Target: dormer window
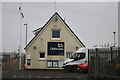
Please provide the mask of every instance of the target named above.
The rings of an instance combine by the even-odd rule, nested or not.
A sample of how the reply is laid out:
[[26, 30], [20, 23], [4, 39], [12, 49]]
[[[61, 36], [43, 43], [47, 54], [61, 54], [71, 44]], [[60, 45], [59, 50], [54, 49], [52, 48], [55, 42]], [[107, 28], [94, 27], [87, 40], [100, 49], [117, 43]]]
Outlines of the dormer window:
[[54, 29], [56, 30], [52, 30], [52, 39], [60, 39], [60, 29]]

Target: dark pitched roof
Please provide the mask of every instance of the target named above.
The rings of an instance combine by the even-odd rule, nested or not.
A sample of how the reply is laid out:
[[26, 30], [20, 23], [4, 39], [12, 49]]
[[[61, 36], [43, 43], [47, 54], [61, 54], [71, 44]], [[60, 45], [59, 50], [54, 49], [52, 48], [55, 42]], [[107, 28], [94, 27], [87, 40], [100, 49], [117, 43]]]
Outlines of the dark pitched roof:
[[39, 32], [38, 30], [38, 34], [35, 35], [33, 38], [27, 45], [24, 49], [26, 49], [36, 37], [37, 35], [39, 35], [39, 34], [45, 27], [54, 16], [55, 15], [57, 14], [63, 22], [73, 34], [84, 47], [85, 47], [85, 46], [76, 35], [66, 23], [56, 11], [54, 15], [53, 13], [53, 15], [46, 23], [42, 28]]

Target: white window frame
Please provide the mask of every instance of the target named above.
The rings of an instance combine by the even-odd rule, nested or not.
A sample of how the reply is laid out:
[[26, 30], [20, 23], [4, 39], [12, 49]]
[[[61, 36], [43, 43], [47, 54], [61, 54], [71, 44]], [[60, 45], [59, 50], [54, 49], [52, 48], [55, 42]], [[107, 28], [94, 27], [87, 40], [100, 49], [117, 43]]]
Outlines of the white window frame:
[[70, 58], [73, 54], [73, 52], [66, 52], [66, 58]]
[[[31, 55], [28, 54], [27, 57], [26, 64], [27, 66], [31, 66], [31, 62], [32, 64], [31, 59]], [[30, 65], [28, 65], [28, 60], [30, 60]]]
[[61, 68], [62, 68], [64, 60], [59, 60], [58, 63], [58, 67]]
[[[32, 59], [27, 59], [27, 66], [30, 66], [31, 64], [31, 60]], [[28, 65], [28, 60], [29, 60], [29, 64]]]
[[[51, 39], [54, 40], [61, 40], [61, 29], [51, 29]], [[52, 36], [52, 32], [53, 30], [57, 30], [60, 31], [60, 38], [53, 38]]]
[[47, 68], [62, 68], [62, 67], [64, 60], [47, 60]]
[[59, 68], [59, 64], [58, 60], [53, 60], [52, 66], [54, 67], [52, 68]]
[[47, 66], [48, 68], [52, 68], [53, 65], [53, 61], [52, 60], [48, 60], [47, 62]]
[[[38, 56], [39, 58], [39, 60], [45, 60], [46, 58], [46, 53], [44, 52], [39, 52]], [[40, 54], [43, 53], [45, 54], [45, 58], [40, 58]]]

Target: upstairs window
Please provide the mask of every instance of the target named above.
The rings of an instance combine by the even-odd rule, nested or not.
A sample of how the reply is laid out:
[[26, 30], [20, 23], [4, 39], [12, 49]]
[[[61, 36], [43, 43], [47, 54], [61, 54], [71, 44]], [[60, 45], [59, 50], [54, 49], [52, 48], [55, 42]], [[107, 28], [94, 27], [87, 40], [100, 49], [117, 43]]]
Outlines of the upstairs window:
[[52, 39], [60, 39], [60, 30], [52, 30]]

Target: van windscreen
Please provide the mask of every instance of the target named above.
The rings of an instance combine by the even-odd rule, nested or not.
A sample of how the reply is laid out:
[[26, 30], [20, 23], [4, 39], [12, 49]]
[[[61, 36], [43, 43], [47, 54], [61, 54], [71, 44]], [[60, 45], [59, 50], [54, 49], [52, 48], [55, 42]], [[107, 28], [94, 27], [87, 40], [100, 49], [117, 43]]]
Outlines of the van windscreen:
[[85, 53], [77, 53], [73, 54], [70, 58], [71, 59], [77, 59], [75, 58], [80, 59], [84, 59], [85, 57]]

